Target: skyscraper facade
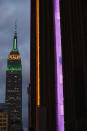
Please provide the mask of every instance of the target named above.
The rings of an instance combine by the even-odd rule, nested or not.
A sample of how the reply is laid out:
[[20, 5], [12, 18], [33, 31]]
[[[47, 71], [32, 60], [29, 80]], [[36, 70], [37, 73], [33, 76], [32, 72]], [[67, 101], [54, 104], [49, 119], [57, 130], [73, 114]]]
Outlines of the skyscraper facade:
[[62, 0], [60, 1], [61, 25], [62, 44], [63, 66], [63, 73], [64, 97], [64, 111], [65, 127], [65, 131], [86, 131], [87, 129], [87, 50], [87, 13], [86, 15], [87, 9], [87, 4], [86, 0], [82, 1], [78, 0], [68, 0], [64, 1]]
[[45, 0], [43, 1], [39, 0], [39, 33], [39, 44], [40, 50], [39, 48], [40, 55], [39, 59], [40, 59], [40, 92], [40, 119], [41, 131], [56, 131], [56, 102], [55, 89], [56, 85], [55, 78], [55, 58], [55, 50], [54, 46], [55, 42], [54, 35], [54, 21], [53, 0]]
[[29, 111], [31, 114], [29, 114], [29, 118], [30, 116], [29, 121], [30, 119], [29, 124], [30, 124], [29, 127], [31, 131], [35, 131], [36, 121], [35, 122], [36, 116], [36, 0], [32, 0], [31, 3], [31, 22], [30, 26], [31, 24], [30, 28], [31, 27], [30, 42], [31, 43], [30, 46], [30, 85], [28, 89], [28, 93], [31, 99], [29, 99], [30, 103], [29, 101], [30, 104]]
[[4, 103], [0, 103], [0, 131], [8, 131], [10, 125], [9, 124], [10, 117], [9, 114], [10, 114], [10, 110], [8, 106], [9, 105], [7, 105]]
[[55, 62], [54, 53], [54, 35], [53, 16], [53, 1], [51, 0], [43, 0], [45, 1], [37, 0], [32, 0], [31, 3], [31, 70], [30, 77], [31, 77], [30, 81], [31, 101], [31, 124], [32, 130], [39, 131], [49, 131], [47, 130], [54, 131], [52, 130], [56, 131], [56, 109], [55, 90], [55, 77], [54, 60]]
[[7, 64], [6, 77], [6, 102], [9, 106], [10, 110], [11, 108], [10, 121], [11, 123], [10, 124], [13, 128], [15, 125], [15, 131], [17, 130], [18, 131], [22, 131], [22, 67], [20, 54], [17, 47], [17, 39], [16, 24], [15, 26], [15, 32], [13, 42], [13, 48], [9, 55], [8, 56]]

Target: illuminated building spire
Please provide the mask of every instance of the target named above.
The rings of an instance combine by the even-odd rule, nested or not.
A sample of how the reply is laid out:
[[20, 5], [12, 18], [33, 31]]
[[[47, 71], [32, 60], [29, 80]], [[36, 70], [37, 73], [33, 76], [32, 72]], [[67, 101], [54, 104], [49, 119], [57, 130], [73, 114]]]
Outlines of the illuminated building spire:
[[13, 47], [13, 51], [17, 51], [17, 25], [15, 23], [15, 30], [14, 34]]
[[5, 99], [6, 103], [10, 108], [10, 117], [11, 115], [10, 119], [11, 123], [12, 123], [9, 130], [13, 131], [12, 130], [15, 125], [15, 129], [13, 130], [18, 131], [23, 131], [22, 126], [22, 66], [20, 54], [17, 47], [17, 27], [15, 23], [14, 33], [13, 44], [13, 48], [9, 54], [8, 57], [7, 62], [6, 77], [6, 97]]

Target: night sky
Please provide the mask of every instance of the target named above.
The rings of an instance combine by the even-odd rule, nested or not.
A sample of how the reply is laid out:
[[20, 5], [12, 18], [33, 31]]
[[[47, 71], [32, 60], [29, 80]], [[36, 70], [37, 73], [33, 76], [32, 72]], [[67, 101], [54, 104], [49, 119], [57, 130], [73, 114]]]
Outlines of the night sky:
[[18, 48], [21, 56], [22, 62], [22, 72], [23, 86], [22, 90], [23, 90], [22, 96], [23, 106], [23, 123], [24, 131], [28, 131], [27, 126], [28, 128], [28, 120], [27, 116], [28, 112], [28, 102], [27, 98], [28, 98], [27, 92], [27, 88], [29, 83], [30, 77], [30, 0], [0, 0], [0, 103], [6, 102], [5, 101], [5, 97], [6, 79], [6, 73], [7, 59], [10, 52], [12, 50], [13, 44], [14, 29], [15, 21], [17, 24], [17, 28], [18, 44]]

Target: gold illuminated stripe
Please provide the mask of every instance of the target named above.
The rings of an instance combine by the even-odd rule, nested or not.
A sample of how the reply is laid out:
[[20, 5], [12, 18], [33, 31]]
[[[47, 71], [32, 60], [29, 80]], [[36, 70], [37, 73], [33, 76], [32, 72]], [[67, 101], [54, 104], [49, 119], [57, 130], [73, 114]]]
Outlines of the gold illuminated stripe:
[[20, 55], [9, 55], [9, 59], [20, 59]]
[[39, 73], [40, 75], [39, 68], [39, 0], [36, 0], [36, 104], [39, 108], [40, 104], [40, 78]]

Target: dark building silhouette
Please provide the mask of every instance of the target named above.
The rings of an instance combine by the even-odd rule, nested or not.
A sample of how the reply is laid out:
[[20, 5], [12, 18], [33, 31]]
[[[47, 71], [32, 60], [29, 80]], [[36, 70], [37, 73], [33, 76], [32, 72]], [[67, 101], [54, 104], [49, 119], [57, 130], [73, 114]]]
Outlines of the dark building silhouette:
[[[86, 0], [82, 1], [78, 0], [60, 0], [60, 11], [61, 19], [60, 17], [61, 25], [61, 31], [62, 53], [63, 75], [64, 102], [64, 115], [65, 127], [65, 131], [86, 131], [87, 129], [87, 59], [87, 55], [86, 51], [87, 45], [87, 8], [87, 4]], [[43, 131], [56, 131], [56, 101], [55, 94], [56, 80], [55, 76], [56, 72], [55, 71], [55, 67], [56, 65], [54, 64], [56, 60], [55, 55], [55, 37], [54, 22], [53, 1], [51, 0], [45, 0], [43, 1], [39, 0], [39, 23], [40, 21], [39, 27], [40, 57], [40, 130]], [[36, 2], [32, 0], [31, 6], [32, 10], [31, 15], [32, 26], [31, 31], [31, 43], [32, 41], [31, 48], [31, 55], [31, 69], [35, 69], [31, 71], [31, 101], [31, 105], [33, 108], [31, 108], [31, 115], [33, 116], [33, 120], [34, 124], [33, 127], [35, 127], [35, 114], [32, 114], [36, 112], [32, 110], [33, 109], [34, 109], [36, 96], [35, 97], [36, 87], [36, 55], [36, 44], [35, 46], [36, 38], [36, 27], [34, 27], [36, 24], [35, 20], [36, 16], [35, 14], [36, 6]]]
[[61, 29], [62, 41], [63, 67], [63, 71], [64, 95], [64, 109], [65, 127], [65, 131], [86, 131], [87, 129], [87, 50], [86, 52], [87, 46], [87, 4], [86, 0], [82, 1], [78, 0], [68, 0], [64, 1], [62, 0], [60, 1], [61, 19]]
[[53, 0], [46, 0], [42, 1], [40, 0], [39, 6], [39, 10], [40, 18], [39, 17], [40, 25], [40, 31], [39, 35], [40, 39], [40, 115], [41, 131], [56, 131], [56, 107], [55, 88], [56, 84], [55, 79], [55, 58], [56, 60], [55, 55], [55, 39], [54, 22], [54, 12], [53, 8], [54, 2]]
[[[37, 130], [44, 131], [56, 131], [56, 110], [55, 85], [55, 71], [54, 64], [55, 60], [54, 45], [55, 40], [54, 39], [54, 28], [53, 5], [53, 1], [51, 0], [46, 0], [42, 1], [40, 0], [39, 3], [39, 55], [40, 53], [39, 62], [40, 70], [39, 68], [40, 74], [40, 104], [38, 116], [39, 124], [39, 129]], [[28, 90], [29, 93], [31, 89], [31, 127], [33, 127], [32, 131], [33, 130], [36, 128], [36, 109], [36, 69], [36, 30], [36, 2], [37, 1], [33, 0], [31, 2], [31, 62], [31, 66], [30, 71], [31, 69], [30, 78], [30, 88], [32, 88]]]
[[29, 110], [28, 115], [28, 123], [29, 121], [28, 125], [29, 129], [27, 130], [31, 130], [31, 88], [29, 84], [28, 91], [28, 112]]
[[0, 103], [0, 131], [8, 131], [9, 130], [10, 122], [10, 110], [8, 105], [4, 103]]
[[[8, 57], [7, 63], [6, 78], [6, 104], [9, 104], [7, 105], [11, 108], [10, 119], [10, 126], [16, 125], [15, 126], [15, 131], [22, 131], [22, 68], [20, 55], [17, 47], [17, 38], [16, 25], [15, 27], [15, 31], [13, 43], [13, 48]], [[18, 128], [16, 128], [16, 127], [18, 123]]]
[[30, 27], [31, 27], [30, 31], [31, 29], [30, 33], [31, 31], [30, 36], [30, 85], [28, 89], [28, 93], [30, 97], [28, 97], [32, 99], [30, 100], [29, 98], [29, 107], [30, 105], [29, 109], [29, 112], [31, 112], [31, 114], [29, 114], [29, 121], [30, 119], [29, 124], [29, 128], [31, 131], [35, 131], [36, 122], [35, 118], [36, 120], [36, 2], [37, 1], [33, 0], [31, 2], [31, 18]]

